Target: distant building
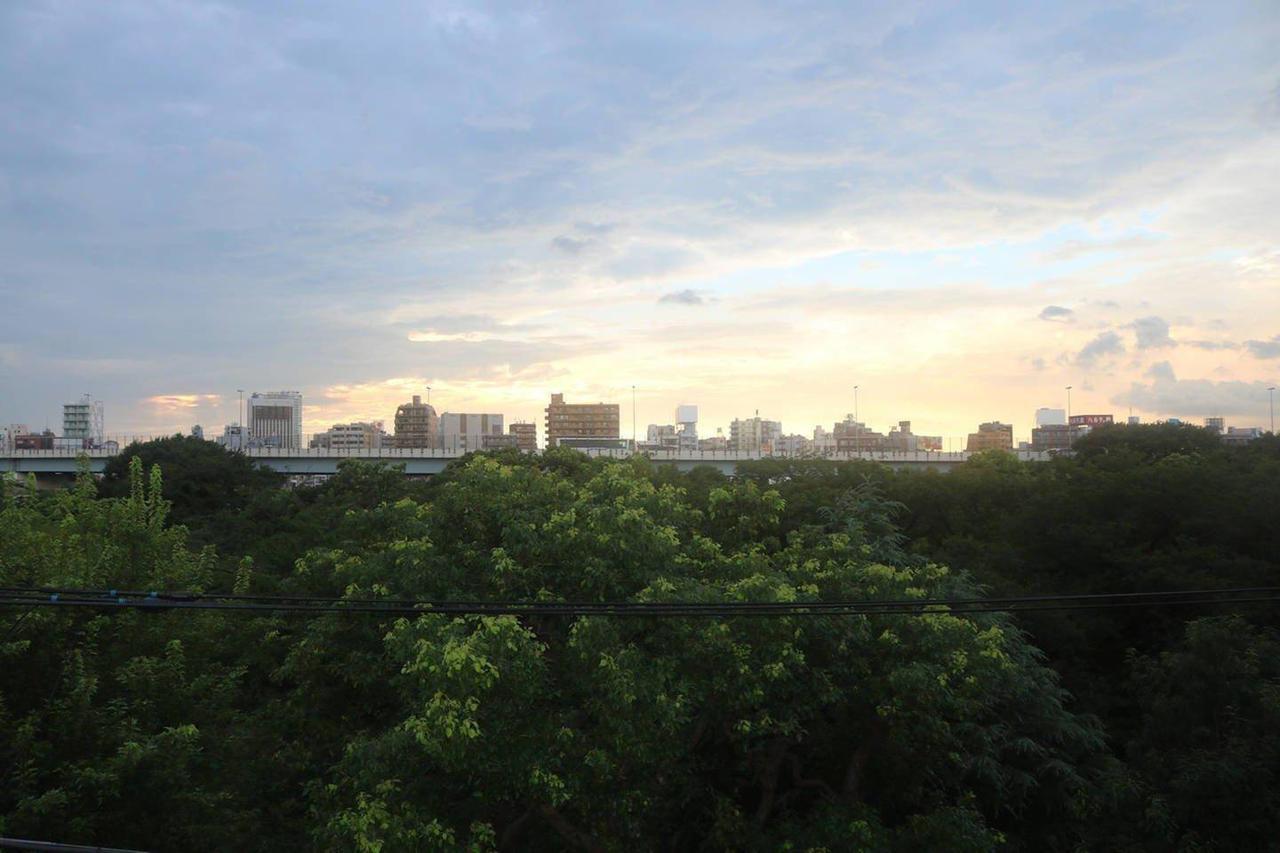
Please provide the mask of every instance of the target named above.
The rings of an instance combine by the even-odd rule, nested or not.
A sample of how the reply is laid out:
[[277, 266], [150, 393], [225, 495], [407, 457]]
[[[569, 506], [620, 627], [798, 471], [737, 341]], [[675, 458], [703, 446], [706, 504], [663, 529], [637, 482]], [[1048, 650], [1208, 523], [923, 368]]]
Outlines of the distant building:
[[771, 452], [775, 455], [788, 456], [806, 456], [812, 453], [812, 439], [800, 434], [782, 435], [773, 440]]
[[877, 452], [885, 450], [885, 436], [868, 428], [864, 422], [856, 421], [850, 413], [843, 421], [834, 424], [832, 432], [835, 442], [835, 450], [846, 453]]
[[531, 453], [537, 451], [537, 436], [536, 423], [519, 421], [508, 425], [508, 434], [516, 438], [516, 447], [523, 452]]
[[47, 429], [38, 434], [30, 433], [15, 435], [13, 439], [15, 450], [49, 450], [53, 449], [56, 436], [51, 430]]
[[437, 446], [447, 451], [464, 453], [483, 449], [484, 436], [504, 436], [504, 417], [500, 414], [455, 413], [445, 412], [439, 416], [439, 435]]
[[716, 435], [698, 440], [698, 451], [720, 452], [730, 450], [730, 441], [718, 430]]
[[65, 404], [63, 408], [63, 430], [62, 437], [87, 443], [80, 446], [94, 447], [102, 443], [104, 430], [104, 408], [102, 402], [86, 395], [77, 402]]
[[1030, 448], [1035, 451], [1043, 452], [1067, 450], [1072, 446], [1075, 435], [1080, 429], [1064, 424], [1048, 424], [1035, 427], [1032, 431], [1032, 440]]
[[[619, 439], [620, 407], [616, 404], [570, 404], [565, 402], [563, 394], [551, 394], [551, 400], [546, 409], [546, 439], [548, 448], [567, 444], [566, 439]], [[583, 446], [580, 442], [573, 446]]]
[[301, 449], [303, 445], [302, 436], [302, 395], [296, 391], [280, 391], [276, 392], [255, 392], [249, 397], [247, 411], [248, 446]]
[[422, 403], [420, 395], [414, 395], [410, 403], [401, 404], [397, 409], [394, 420], [394, 443], [396, 448], [416, 448], [421, 449], [437, 447], [438, 425], [438, 417], [432, 405]]
[[481, 435], [480, 440], [480, 450], [519, 449], [518, 436], [508, 433], [490, 433]]
[[1127, 419], [1127, 424], [1131, 426], [1140, 425], [1141, 423], [1141, 418], [1138, 416], [1130, 415]]
[[223, 434], [214, 441], [229, 450], [234, 451], [240, 451], [245, 449], [247, 445], [247, 430], [239, 424], [229, 424], [224, 426]]
[[698, 416], [698, 406], [691, 404], [679, 404], [676, 409], [674, 421], [677, 428], [678, 448], [683, 451], [690, 451], [698, 449], [699, 443], [697, 428]]
[[1262, 429], [1258, 427], [1241, 428], [1235, 427], [1230, 427], [1222, 436], [1222, 441], [1228, 445], [1243, 445], [1258, 439], [1262, 437], [1264, 433]]
[[324, 448], [343, 451], [380, 449], [383, 445], [385, 434], [383, 423], [379, 422], [357, 422], [333, 425], [327, 431], [313, 435], [308, 447], [315, 448]]
[[199, 424], [194, 424], [191, 429], [191, 437], [200, 440], [204, 440], [205, 437], [203, 427]]
[[758, 452], [771, 453], [774, 442], [782, 436], [781, 422], [762, 419], [757, 415], [750, 418], [732, 420], [730, 426], [729, 447], [737, 452]]
[[1225, 419], [1221, 417], [1206, 417], [1204, 423], [1205, 429], [1221, 434], [1225, 433]]
[[1067, 419], [1065, 409], [1041, 407], [1037, 409], [1035, 413], [1034, 422], [1036, 427], [1064, 425], [1067, 425]]
[[1000, 450], [1011, 451], [1013, 447], [1013, 435], [1012, 426], [998, 422], [989, 422], [980, 424], [977, 432], [969, 434], [966, 448], [968, 452], [978, 452], [988, 450]]
[[891, 428], [890, 432], [883, 442], [884, 449], [895, 452], [940, 451], [942, 446], [942, 436], [922, 436], [914, 434], [911, 429], [911, 421], [899, 421], [898, 426]]
[[15, 449], [15, 441], [18, 436], [31, 434], [29, 428], [26, 424], [20, 424], [14, 423], [0, 430], [0, 450], [7, 451]]

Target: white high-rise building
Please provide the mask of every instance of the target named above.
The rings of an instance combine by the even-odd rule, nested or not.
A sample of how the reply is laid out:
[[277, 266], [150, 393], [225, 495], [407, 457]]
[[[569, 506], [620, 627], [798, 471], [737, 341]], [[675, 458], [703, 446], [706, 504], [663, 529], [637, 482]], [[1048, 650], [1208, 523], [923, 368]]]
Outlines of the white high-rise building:
[[1065, 409], [1040, 407], [1035, 411], [1035, 427], [1062, 425], [1067, 425], [1067, 419]]
[[82, 441], [88, 445], [96, 447], [102, 444], [104, 429], [104, 408], [102, 402], [86, 395], [78, 402], [65, 404], [63, 408], [63, 438]]
[[485, 436], [502, 436], [505, 430], [503, 415], [488, 413], [458, 413], [444, 412], [439, 417], [439, 432], [438, 447], [446, 451], [467, 452], [482, 450], [485, 445]]
[[698, 434], [697, 430], [698, 412], [698, 406], [691, 404], [679, 404], [675, 412], [675, 424], [679, 450], [684, 451], [698, 450]]
[[249, 446], [300, 449], [302, 445], [302, 395], [296, 391], [280, 391], [276, 392], [254, 392], [248, 400], [248, 436]]
[[16, 437], [20, 435], [28, 435], [30, 431], [27, 425], [14, 423], [0, 431], [0, 450], [6, 451], [11, 451], [15, 449], [16, 441]]

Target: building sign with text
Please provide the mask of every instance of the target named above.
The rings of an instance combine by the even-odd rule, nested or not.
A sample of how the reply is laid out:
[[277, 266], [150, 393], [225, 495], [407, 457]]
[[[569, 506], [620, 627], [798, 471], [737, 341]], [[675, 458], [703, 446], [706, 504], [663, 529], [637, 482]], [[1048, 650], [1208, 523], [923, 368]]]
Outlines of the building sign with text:
[[1097, 426], [1106, 424], [1110, 424], [1114, 422], [1113, 416], [1109, 414], [1085, 414], [1083, 415], [1074, 415], [1070, 417], [1069, 422], [1071, 426]]

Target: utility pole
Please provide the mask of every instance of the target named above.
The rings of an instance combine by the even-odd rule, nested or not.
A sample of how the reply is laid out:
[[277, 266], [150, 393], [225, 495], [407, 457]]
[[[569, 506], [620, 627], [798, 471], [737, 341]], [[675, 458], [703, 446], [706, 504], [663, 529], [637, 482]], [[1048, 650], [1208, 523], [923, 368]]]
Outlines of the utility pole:
[[636, 386], [633, 384], [631, 388], [632, 392], [632, 451], [634, 454], [637, 450], [636, 413]]
[[1274, 398], [1274, 393], [1276, 390], [1276, 386], [1271, 386], [1267, 389], [1269, 393], [1270, 421], [1270, 432], [1273, 436], [1275, 433], [1275, 421]]

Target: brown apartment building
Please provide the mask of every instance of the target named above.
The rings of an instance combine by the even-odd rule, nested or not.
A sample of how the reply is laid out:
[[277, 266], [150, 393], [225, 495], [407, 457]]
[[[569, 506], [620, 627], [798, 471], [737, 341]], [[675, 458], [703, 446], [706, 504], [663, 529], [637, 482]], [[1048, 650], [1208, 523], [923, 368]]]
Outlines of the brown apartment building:
[[620, 407], [616, 404], [565, 404], [563, 394], [552, 394], [550, 403], [546, 409], [546, 425], [545, 429], [548, 448], [557, 446], [561, 439], [574, 438], [597, 438], [618, 439], [620, 435]]
[[537, 439], [536, 424], [529, 422], [515, 422], [508, 425], [508, 434], [515, 437], [517, 448], [523, 452], [533, 452], [537, 450]]
[[968, 452], [978, 452], [992, 449], [1009, 451], [1013, 449], [1012, 426], [998, 422], [989, 422], [980, 424], [977, 432], [969, 434], [966, 448]]
[[429, 404], [422, 403], [420, 396], [414, 395], [410, 403], [401, 404], [397, 409], [394, 420], [394, 444], [396, 448], [435, 448], [439, 429], [439, 419], [433, 407]]

